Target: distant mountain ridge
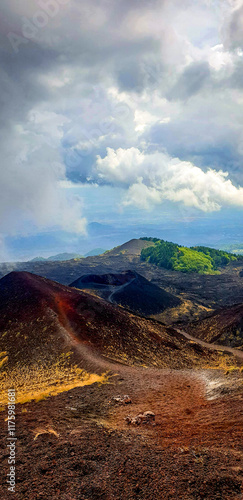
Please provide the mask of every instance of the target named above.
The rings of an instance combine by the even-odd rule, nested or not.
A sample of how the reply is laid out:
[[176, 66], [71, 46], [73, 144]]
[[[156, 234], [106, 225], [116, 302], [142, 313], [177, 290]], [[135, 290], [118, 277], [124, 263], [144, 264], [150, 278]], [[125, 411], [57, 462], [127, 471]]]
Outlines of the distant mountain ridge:
[[96, 256], [101, 255], [107, 251], [106, 249], [102, 248], [96, 248], [92, 250], [85, 254], [84, 257]]
[[71, 260], [75, 258], [83, 258], [83, 256], [78, 254], [72, 253], [61, 253], [53, 256], [51, 256], [47, 258], [41, 257], [36, 257], [30, 260], [29, 262], [33, 262], [50, 261], [54, 261], [52, 262], [58, 261], [63, 262], [61, 261], [66, 261]]
[[49, 262], [47, 261], [55, 262], [59, 261], [62, 262], [70, 260], [83, 258], [91, 256], [95, 256], [103, 254], [106, 250], [102, 248], [96, 248], [83, 255], [75, 253], [70, 253], [66, 252], [54, 255], [47, 258], [40, 256], [34, 258], [27, 262]]

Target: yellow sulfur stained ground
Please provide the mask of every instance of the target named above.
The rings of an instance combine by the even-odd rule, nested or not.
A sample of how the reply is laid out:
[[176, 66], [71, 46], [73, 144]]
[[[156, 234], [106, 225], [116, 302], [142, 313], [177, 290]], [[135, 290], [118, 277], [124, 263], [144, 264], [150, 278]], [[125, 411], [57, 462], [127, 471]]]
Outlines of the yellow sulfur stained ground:
[[8, 404], [8, 388], [14, 388], [16, 392], [16, 403], [25, 403], [32, 400], [39, 401], [48, 397], [54, 396], [77, 387], [82, 387], [87, 385], [91, 385], [95, 383], [104, 384], [109, 382], [109, 378], [106, 372], [100, 375], [93, 373], [89, 373], [75, 366], [68, 366], [58, 362], [55, 364], [42, 365], [38, 364], [28, 368], [24, 367], [21, 369], [15, 369], [9, 372], [2, 372], [0, 376], [0, 400], [2, 405]]

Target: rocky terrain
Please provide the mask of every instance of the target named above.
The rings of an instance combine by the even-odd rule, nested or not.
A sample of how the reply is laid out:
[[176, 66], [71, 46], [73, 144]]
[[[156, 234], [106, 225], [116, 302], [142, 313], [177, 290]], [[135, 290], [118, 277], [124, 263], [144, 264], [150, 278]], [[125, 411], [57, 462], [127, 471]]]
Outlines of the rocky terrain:
[[238, 304], [233, 306], [220, 309], [200, 321], [196, 321], [185, 325], [186, 331], [199, 338], [208, 342], [219, 343], [222, 345], [227, 345], [243, 349], [243, 304]]
[[[105, 300], [25, 272], [13, 272], [0, 280], [0, 348], [2, 401], [9, 383], [18, 387], [20, 401], [30, 398], [32, 393], [37, 397], [59, 392], [69, 383], [93, 381], [93, 376], [99, 381], [104, 379], [104, 375], [115, 362], [124, 363], [129, 366], [172, 368], [189, 368], [198, 366], [220, 366], [221, 356], [207, 348], [202, 348], [190, 342], [180, 333], [157, 322], [130, 313], [126, 310], [110, 304]], [[69, 371], [73, 374], [70, 382]], [[44, 382], [47, 377], [50, 383]]]
[[[95, 384], [73, 389], [42, 401], [17, 405], [16, 412], [18, 442], [16, 467], [18, 472], [16, 494], [7, 495], [5, 482], [8, 469], [6, 443], [6, 423], [1, 426], [1, 491], [3, 499], [30, 500], [51, 498], [55, 500], [141, 499], [149, 500], [153, 498], [196, 500], [242, 500], [243, 465], [242, 460], [242, 429], [243, 409], [242, 392], [233, 390], [233, 378], [227, 391], [212, 396], [211, 387], [216, 376], [219, 383], [224, 383], [225, 376], [208, 371], [206, 376], [204, 371], [194, 374], [190, 371], [158, 370], [141, 370], [121, 366], [110, 384]], [[148, 410], [155, 413], [155, 424], [128, 425], [124, 419], [129, 415], [135, 416]], [[112, 400], [119, 395], [129, 394], [132, 404], [120, 405]], [[6, 419], [6, 412], [2, 412], [2, 419]]]
[[[237, 337], [242, 318], [242, 305], [235, 305], [242, 294], [241, 268], [232, 266], [213, 276], [185, 275], [156, 268], [139, 260], [139, 249], [133, 243], [128, 246], [126, 254], [108, 255], [61, 263], [32, 263], [32, 270], [37, 266], [39, 274], [57, 276], [55, 281], [24, 271], [7, 273], [0, 281], [0, 382], [2, 426], [0, 432], [1, 480], [0, 490], [4, 499], [26, 500], [51, 498], [55, 500], [134, 499], [149, 500], [153, 498], [196, 500], [206, 499], [241, 500], [243, 496], [242, 432], [243, 428], [243, 356], [240, 343], [234, 343], [228, 333]], [[16, 387], [17, 478], [16, 493], [8, 493], [6, 486], [9, 453], [6, 446], [7, 424], [7, 388]], [[68, 280], [74, 287], [59, 283]], [[134, 313], [140, 301], [139, 315]]]

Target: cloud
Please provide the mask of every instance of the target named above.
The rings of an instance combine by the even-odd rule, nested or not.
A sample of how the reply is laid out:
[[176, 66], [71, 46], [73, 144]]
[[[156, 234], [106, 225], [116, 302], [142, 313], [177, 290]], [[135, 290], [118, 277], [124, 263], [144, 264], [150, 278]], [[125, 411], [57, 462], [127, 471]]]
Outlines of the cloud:
[[222, 27], [222, 32], [225, 46], [229, 49], [234, 50], [234, 49], [243, 48], [243, 5], [241, 0], [236, 0], [232, 2], [232, 8], [226, 18]]
[[2, 161], [1, 168], [0, 226], [0, 231], [4, 234], [19, 234], [26, 232], [28, 223], [32, 227], [45, 228], [58, 226], [66, 231], [81, 234], [85, 233], [86, 222], [82, 215], [82, 202], [76, 198], [68, 198], [65, 191], [61, 188], [59, 182], [65, 179], [65, 168], [56, 149], [47, 142], [44, 137], [39, 134], [37, 139], [33, 131], [18, 128], [16, 132], [12, 132], [10, 138], [6, 135], [1, 146]]
[[179, 77], [177, 82], [175, 86], [170, 90], [167, 96], [170, 99], [187, 99], [198, 93], [206, 84], [210, 78], [211, 74], [209, 64], [206, 62], [196, 62], [189, 65], [183, 72]]
[[228, 178], [228, 173], [211, 169], [206, 172], [189, 162], [181, 161], [176, 158], [172, 158], [163, 153], [145, 154], [135, 148], [126, 150], [120, 149], [116, 151], [108, 148], [106, 158], [97, 157], [97, 173], [99, 177], [115, 186], [125, 188], [126, 192], [123, 205], [135, 205], [141, 208], [148, 208], [152, 205], [162, 203], [166, 200], [182, 204], [188, 207], [192, 207], [205, 212], [217, 211], [223, 206], [234, 206], [243, 207], [243, 188], [236, 188]]
[[[2, 0], [1, 6], [0, 97], [1, 109], [0, 132], [1, 167], [0, 198], [1, 232], [24, 232], [29, 222], [37, 228], [59, 226], [68, 231], [81, 232], [85, 230], [85, 210], [80, 199], [73, 197], [71, 191], [62, 188], [60, 182], [111, 184], [121, 186], [128, 192], [124, 203], [139, 202], [143, 196], [147, 206], [160, 202], [168, 196], [175, 203], [189, 204], [202, 210], [214, 210], [226, 204], [241, 206], [241, 191], [236, 185], [243, 182], [242, 173], [243, 142], [242, 129], [242, 54], [237, 49], [241, 44], [241, 7], [226, 0], [218, 2], [183, 0], [119, 0], [112, 2], [104, 0], [50, 0], [57, 8], [55, 15], [45, 14], [47, 21], [43, 27], [38, 26], [37, 14], [41, 10], [46, 13], [47, 0], [36, 3], [30, 1]], [[21, 38], [17, 53], [14, 49], [9, 32]], [[33, 36], [26, 37], [26, 23], [32, 26]], [[222, 169], [230, 173], [227, 179], [222, 173]], [[207, 182], [212, 182], [214, 189], [210, 191]], [[176, 172], [172, 162], [177, 161]]]

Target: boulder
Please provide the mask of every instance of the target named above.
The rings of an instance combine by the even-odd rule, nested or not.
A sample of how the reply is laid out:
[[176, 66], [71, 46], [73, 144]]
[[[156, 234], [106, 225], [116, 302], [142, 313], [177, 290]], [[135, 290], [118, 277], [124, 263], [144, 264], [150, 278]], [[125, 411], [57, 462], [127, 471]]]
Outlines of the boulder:
[[120, 395], [112, 398], [112, 400], [113, 402], [124, 405], [129, 404], [133, 403], [132, 402], [131, 398], [128, 395], [120, 396]]
[[138, 414], [137, 416], [133, 417], [129, 415], [125, 418], [126, 423], [129, 424], [133, 425], [150, 424], [154, 424], [155, 420], [155, 414], [151, 411], [146, 411], [146, 412]]

